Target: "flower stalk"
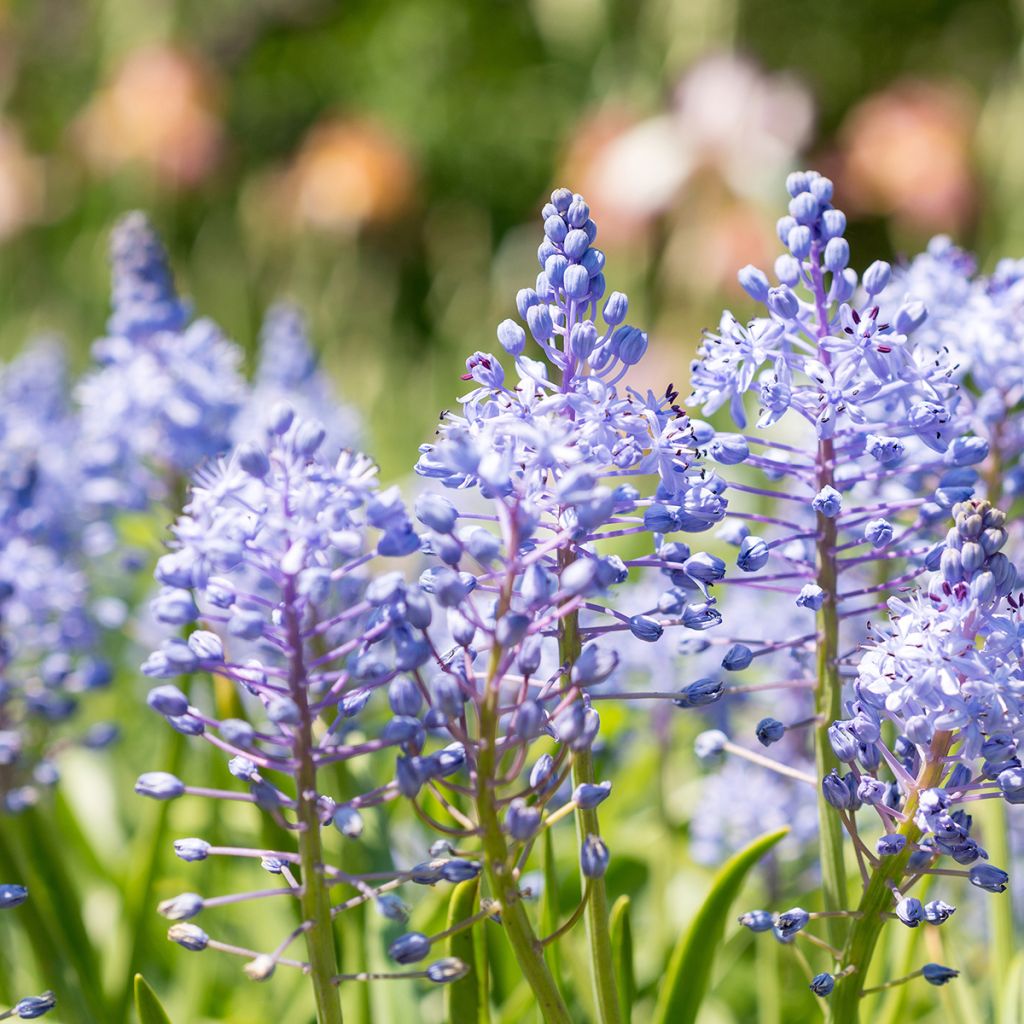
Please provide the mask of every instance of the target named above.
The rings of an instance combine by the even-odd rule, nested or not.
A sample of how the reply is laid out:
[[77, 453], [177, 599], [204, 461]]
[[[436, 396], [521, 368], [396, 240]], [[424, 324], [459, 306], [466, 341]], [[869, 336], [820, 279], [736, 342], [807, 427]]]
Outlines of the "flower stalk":
[[[616, 985], [609, 924], [608, 898], [604, 877], [586, 878], [581, 873], [581, 887], [590, 894], [583, 914], [590, 957], [591, 980], [600, 1024], [621, 1024], [621, 1010]], [[564, 667], [563, 688], [571, 686], [570, 673], [582, 650], [578, 612], [574, 612], [564, 618], [559, 642], [560, 664]], [[572, 781], [574, 787], [594, 784], [596, 779], [591, 749], [587, 747], [572, 753]], [[597, 808], [577, 807], [575, 814], [577, 837], [581, 845], [588, 836], [600, 836]], [[560, 570], [566, 568], [572, 560], [571, 552], [563, 551], [560, 555]]]
[[900, 854], [880, 858], [860, 901], [843, 953], [842, 962], [854, 970], [844, 977], [837, 977], [835, 989], [827, 1005], [827, 1024], [858, 1024], [860, 1001], [865, 978], [883, 926], [893, 901], [893, 889], [899, 887], [907, 872], [907, 866], [915, 846], [922, 837], [922, 831], [914, 821], [921, 792], [939, 784], [946, 769], [943, 759], [949, 748], [952, 737], [950, 733], [937, 733], [933, 740], [929, 758], [924, 762], [916, 781], [907, 796], [904, 812], [907, 817], [896, 830], [907, 842]]
[[295, 609], [293, 588], [290, 583], [285, 593], [288, 640], [291, 652], [289, 668], [289, 691], [298, 709], [299, 716], [294, 753], [298, 762], [297, 783], [297, 818], [300, 831], [298, 843], [302, 873], [300, 903], [303, 919], [311, 923], [305, 935], [318, 1024], [343, 1024], [339, 990], [332, 980], [338, 972], [330, 898], [325, 879], [315, 762], [313, 756], [313, 721], [308, 702], [300, 621]]
[[571, 1018], [543, 954], [543, 948], [536, 936], [520, 896], [515, 866], [495, 808], [493, 781], [496, 777], [497, 765], [496, 756], [499, 697], [498, 684], [502, 651], [496, 645], [491, 655], [486, 694], [480, 708], [480, 738], [476, 774], [475, 800], [484, 851], [486, 871], [494, 897], [502, 906], [501, 921], [524, 977], [534, 994], [545, 1024], [571, 1024]]

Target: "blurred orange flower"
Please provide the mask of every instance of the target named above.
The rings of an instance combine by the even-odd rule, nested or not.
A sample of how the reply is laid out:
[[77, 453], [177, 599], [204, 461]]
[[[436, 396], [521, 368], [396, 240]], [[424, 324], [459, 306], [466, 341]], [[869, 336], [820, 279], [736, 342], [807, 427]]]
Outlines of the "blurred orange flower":
[[414, 198], [416, 175], [411, 158], [401, 143], [380, 126], [370, 120], [337, 117], [321, 121], [311, 128], [289, 166], [273, 174], [260, 191], [264, 206], [269, 206], [279, 220], [295, 230], [308, 227], [327, 232], [350, 233], [367, 224], [392, 222], [407, 211]]
[[699, 294], [726, 292], [737, 297], [744, 295], [737, 281], [736, 270], [749, 263], [759, 266], [770, 266], [778, 250], [778, 241], [774, 228], [774, 221], [761, 206], [744, 198], [731, 195], [722, 189], [706, 188], [685, 203], [674, 220], [675, 228], [666, 251], [664, 273], [668, 276], [667, 286]]
[[193, 186], [203, 180], [215, 166], [222, 147], [222, 130], [218, 109], [218, 84], [212, 71], [197, 56], [164, 44], [140, 49], [128, 55], [106, 86], [96, 93], [73, 125], [73, 138], [90, 167], [101, 173], [111, 173], [126, 165], [140, 165], [166, 186]]
[[960, 230], [969, 220], [975, 205], [975, 186], [970, 164], [970, 151], [976, 120], [974, 107], [965, 92], [954, 84], [908, 79], [896, 83], [862, 101], [849, 112], [839, 132], [842, 194], [849, 211], [891, 216], [908, 226], [928, 232]]
[[10, 123], [0, 122], [0, 240], [8, 238], [42, 216], [44, 205], [44, 170], [42, 160], [27, 151], [17, 128]]

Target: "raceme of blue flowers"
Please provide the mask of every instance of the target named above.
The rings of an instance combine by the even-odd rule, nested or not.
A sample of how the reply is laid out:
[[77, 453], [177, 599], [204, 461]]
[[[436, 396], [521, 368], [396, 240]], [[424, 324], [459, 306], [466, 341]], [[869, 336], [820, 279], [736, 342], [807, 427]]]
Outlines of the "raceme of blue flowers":
[[[627, 1021], [635, 992], [625, 990], [606, 822], [617, 819], [622, 747], [649, 734], [668, 745], [681, 710], [699, 717], [697, 795], [688, 836], [694, 858], [714, 866], [761, 833], [788, 826], [784, 849], [809, 863], [813, 904], [745, 910], [739, 924], [788, 946], [830, 1022], [857, 1022], [862, 997], [917, 978], [942, 986], [959, 972], [932, 961], [883, 978], [871, 966], [885, 928], [941, 926], [956, 912], [944, 889], [958, 878], [995, 895], [1007, 889], [1009, 864], [993, 864], [973, 820], [981, 801], [1024, 804], [1023, 590], [1012, 561], [1021, 536], [1003, 511], [1023, 490], [1024, 263], [1003, 261], [987, 276], [945, 237], [897, 268], [877, 261], [856, 272], [830, 180], [807, 171], [790, 175], [775, 266], [738, 271], [757, 315], [745, 321], [728, 312], [701, 340], [686, 389], [631, 387], [649, 346], [597, 245], [598, 229], [583, 196], [558, 188], [542, 208], [537, 279], [510, 299], [491, 351], [474, 351], [433, 438], [412, 456], [401, 486], [381, 485], [359, 421], [320, 369], [300, 311], [284, 303], [269, 308], [252, 381], [243, 374], [241, 350], [178, 296], [162, 244], [143, 214], [129, 213], [112, 232], [112, 312], [88, 372], [72, 385], [58, 345], [39, 342], [0, 371], [0, 797], [5, 815], [29, 815], [59, 799], [61, 757], [75, 746], [101, 753], [119, 739], [116, 724], [94, 714], [92, 693], [124, 684], [110, 653], [148, 646], [141, 668], [155, 738], [166, 726], [214, 758], [222, 784], [192, 780], [181, 759], [144, 765], [134, 792], [155, 801], [212, 801], [253, 816], [260, 845], [226, 840], [223, 827], [173, 840], [183, 866], [231, 858], [245, 891], [184, 891], [158, 903], [178, 951], [237, 957], [250, 980], [302, 975], [320, 1024], [340, 1024], [346, 988], [398, 978], [489, 998], [473, 936], [500, 930], [544, 1022], [579, 1021], [579, 977], [568, 980], [557, 947], [572, 942], [584, 964], [586, 1020]], [[539, 901], [556, 843], [573, 847], [577, 908], [559, 921]], [[294, 926], [241, 939], [220, 909], [260, 900], [289, 905]], [[341, 937], [363, 927], [368, 909], [390, 923], [386, 957], [355, 964]], [[133, 542], [132, 517], [154, 512], [170, 525], [149, 586], [150, 556]], [[427, 895], [450, 890], [448, 923], [427, 933], [410, 924]], [[21, 878], [0, 885], [5, 921], [33, 905]], [[42, 1017], [61, 995], [23, 997], [0, 1020]], [[383, 830], [388, 869], [359, 851]]]

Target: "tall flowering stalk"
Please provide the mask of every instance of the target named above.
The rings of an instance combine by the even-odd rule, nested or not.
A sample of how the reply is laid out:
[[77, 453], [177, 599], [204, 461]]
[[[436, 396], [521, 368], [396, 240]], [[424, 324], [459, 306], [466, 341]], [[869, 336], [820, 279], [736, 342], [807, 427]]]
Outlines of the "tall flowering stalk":
[[[727, 484], [738, 575], [727, 575], [724, 561], [717, 572], [723, 583], [786, 596], [807, 613], [807, 627], [790, 637], [751, 633], [724, 668], [740, 671], [759, 658], [787, 650], [813, 660], [809, 670], [780, 684], [813, 690], [816, 761], [821, 777], [840, 767], [826, 736], [830, 724], [842, 715], [842, 679], [856, 665], [856, 627], [886, 594], [921, 574], [930, 525], [957, 501], [970, 495], [977, 475], [972, 467], [988, 453], [984, 440], [960, 436], [966, 428], [955, 416], [954, 368], [944, 353], [914, 343], [915, 332], [926, 319], [926, 309], [910, 297], [883, 318], [878, 298], [892, 279], [889, 265], [876, 261], [859, 278], [849, 267], [844, 214], [831, 205], [833, 183], [812, 171], [789, 176], [790, 213], [777, 224], [786, 251], [775, 263], [776, 285], [761, 271], [748, 265], [738, 276], [745, 290], [767, 310], [745, 326], [726, 312], [718, 332], [707, 334], [693, 369], [693, 403], [709, 414], [726, 406], [740, 431], [747, 427], [748, 394], [760, 403], [755, 432], [714, 434], [708, 441], [710, 457], [726, 466], [746, 467]], [[842, 828], [820, 796], [822, 880], [827, 908], [837, 912], [846, 902]], [[843, 920], [829, 922], [833, 942], [843, 940]]]
[[[527, 356], [527, 330], [511, 319], [498, 326], [498, 340], [515, 365], [513, 382], [494, 354], [477, 352], [467, 360], [466, 378], [477, 386], [462, 399], [462, 413], [443, 416], [437, 441], [423, 447], [416, 472], [458, 493], [472, 492], [456, 506], [437, 493], [424, 494], [415, 507], [438, 565], [420, 579], [446, 613], [448, 640], [430, 639], [437, 675], [433, 683], [417, 673], [416, 686], [430, 701], [430, 715], [464, 746], [469, 759], [474, 817], [461, 822], [467, 836], [479, 836], [492, 896], [502, 904], [502, 922], [546, 1020], [562, 1022], [571, 1018], [540, 950], [585, 918], [598, 1021], [619, 1021], [603, 874], [610, 856], [600, 833], [597, 805], [607, 797], [612, 783], [598, 782], [592, 747], [600, 725], [597, 704], [611, 698], [667, 698], [684, 708], [714, 701], [721, 692], [716, 680], [696, 680], [677, 692], [625, 692], [615, 686], [617, 633], [655, 643], [668, 628], [706, 629], [721, 619], [705, 592], [709, 558], [664, 534], [703, 531], [722, 519], [725, 505], [700, 466], [697, 439], [670, 386], [661, 395], [619, 388], [621, 380], [646, 353], [647, 335], [626, 324], [627, 298], [616, 291], [605, 297], [604, 254], [593, 245], [598, 231], [581, 196], [559, 188], [544, 209], [537, 284], [518, 293], [516, 305], [541, 358]], [[539, 939], [523, 905], [519, 882], [537, 836], [572, 812], [580, 845], [581, 905], [557, 933]], [[626, 580], [650, 567], [665, 573], [649, 604], [632, 615], [617, 609], [614, 594]], [[624, 537], [648, 538], [649, 552], [624, 560], [608, 544]], [[571, 799], [559, 797], [562, 782], [571, 777]]]
[[82, 475], [76, 459], [77, 420], [68, 400], [63, 356], [53, 345], [36, 345], [0, 371], [0, 602], [0, 809], [16, 813], [37, 802], [40, 791], [58, 782], [57, 752], [72, 742], [101, 747], [114, 737], [114, 728], [104, 724], [72, 735], [66, 724], [73, 719], [84, 696], [109, 684], [111, 671], [99, 653], [101, 630], [95, 614], [95, 597], [84, 570], [83, 552], [97, 536], [83, 520], [80, 498]]
[[245, 384], [239, 372], [241, 353], [209, 319], [192, 320], [189, 308], [178, 296], [164, 248], [150, 223], [141, 212], [128, 213], [115, 227], [111, 237], [112, 308], [107, 335], [93, 345], [93, 356], [98, 366], [78, 384], [77, 397], [81, 407], [82, 459], [86, 472], [84, 497], [100, 507], [144, 509], [153, 500], [178, 500], [190, 473], [203, 461], [230, 449], [232, 425], [245, 396]]
[[[988, 855], [972, 835], [971, 806], [987, 798], [1024, 803], [1024, 777], [1018, 752], [1024, 733], [1024, 680], [1021, 645], [1022, 595], [1014, 596], [1018, 573], [1000, 549], [1006, 541], [1005, 516], [984, 501], [959, 503], [953, 510], [955, 524], [938, 550], [938, 570], [930, 574], [920, 589], [888, 601], [888, 621], [872, 627], [842, 718], [829, 727], [832, 749], [848, 771], [826, 775], [822, 788], [833, 814], [853, 838], [864, 891], [856, 908], [848, 911], [849, 933], [839, 949], [822, 943], [834, 963], [812, 980], [812, 990], [829, 999], [828, 1016], [836, 1024], [857, 1022], [860, 997], [877, 989], [866, 987], [866, 975], [885, 920], [892, 917], [908, 927], [943, 924], [956, 910], [941, 898], [922, 903], [912, 892], [928, 875], [964, 877], [981, 890], [1002, 894], [1008, 885], [1007, 872], [986, 862]], [[740, 919], [755, 930], [773, 929], [778, 939], [791, 943], [816, 916], [797, 908], [775, 917], [758, 910]], [[885, 983], [882, 989], [920, 975], [933, 984], [943, 984], [958, 974], [952, 969], [931, 963], [912, 975]], [[854, 813], [863, 805], [876, 810], [881, 833], [872, 844], [864, 839]], [[891, 729], [895, 742], [883, 738]]]
[[[346, 910], [371, 900], [388, 917], [403, 920], [408, 912], [391, 891], [411, 879], [427, 884], [473, 876], [478, 869], [468, 861], [442, 858], [412, 871], [366, 880], [329, 864], [324, 829], [332, 823], [343, 837], [356, 838], [362, 833], [361, 809], [399, 796], [400, 782], [387, 782], [339, 805], [329, 794], [324, 772], [395, 747], [410, 751], [422, 743], [422, 727], [398, 716], [376, 734], [363, 709], [418, 654], [409, 625], [430, 618], [424, 597], [393, 574], [372, 582], [365, 569], [374, 558], [407, 555], [420, 545], [395, 491], [378, 491], [375, 466], [363, 456], [345, 451], [334, 460], [323, 457], [324, 429], [316, 423], [295, 418], [288, 406], [278, 405], [263, 443], [242, 445], [227, 459], [199, 473], [185, 512], [174, 527], [175, 550], [159, 561], [156, 574], [163, 587], [155, 602], [156, 616], [171, 627], [207, 626], [167, 639], [142, 668], [157, 679], [202, 671], [233, 681], [245, 699], [250, 720], [211, 718], [172, 684], [158, 685], [148, 701], [178, 732], [202, 737], [227, 756], [229, 770], [243, 790], [194, 788], [166, 772], [141, 775], [136, 792], [164, 801], [188, 794], [252, 803], [295, 838], [294, 849], [266, 850], [215, 847], [196, 837], [175, 843], [177, 855], [190, 862], [216, 855], [255, 859], [282, 883], [272, 888], [206, 899], [190, 893], [165, 902], [159, 909], [174, 922], [169, 937], [188, 950], [219, 949], [248, 958], [246, 971], [253, 980], [267, 979], [279, 965], [298, 967], [310, 976], [320, 1024], [335, 1024], [342, 1019], [337, 985], [371, 976], [341, 974], [332, 921]], [[265, 897], [295, 900], [301, 922], [273, 951], [261, 952], [220, 943], [188, 921], [204, 909]], [[444, 958], [413, 975], [444, 983], [460, 976], [462, 965]], [[402, 964], [424, 959], [431, 944], [407, 939], [391, 951]], [[287, 956], [288, 948], [304, 937], [306, 960]], [[349, 740], [349, 732], [361, 724], [371, 738]], [[332, 894], [339, 887], [350, 891], [343, 900]]]
[[241, 443], [258, 436], [265, 428], [276, 405], [283, 401], [290, 404], [299, 418], [318, 421], [326, 429], [325, 450], [334, 454], [343, 447], [354, 447], [359, 439], [360, 429], [359, 419], [354, 410], [339, 402], [332, 383], [321, 367], [309, 336], [305, 318], [298, 308], [288, 302], [277, 302], [267, 310], [260, 333], [259, 356], [251, 387], [233, 423], [232, 436]]
[[[1024, 773], [1018, 753], [1024, 734], [1024, 677], [1021, 646], [1022, 596], [1011, 593], [1018, 584], [1016, 570], [1000, 550], [1006, 541], [1005, 516], [984, 502], [967, 502], [954, 508], [954, 524], [942, 549], [939, 568], [919, 592], [889, 601], [890, 623], [875, 627], [860, 663], [846, 717], [831, 728], [834, 749], [858, 783], [848, 799], [829, 779], [825, 785], [838, 814], [859, 842], [850, 810], [860, 801], [876, 807], [883, 832], [872, 852], [858, 850], [866, 863], [865, 889], [841, 955], [832, 1015], [837, 1024], [856, 1020], [863, 980], [886, 915], [893, 912], [904, 925], [942, 924], [955, 909], [940, 899], [923, 904], [908, 892], [928, 874], [963, 876], [980, 889], [1001, 894], [1009, 881], [1005, 871], [984, 862], [988, 856], [971, 835], [971, 805], [982, 799], [1001, 799], [1011, 804], [1024, 802]], [[886, 786], [871, 774], [870, 764], [883, 761], [894, 779]], [[898, 737], [890, 750], [880, 733], [888, 722]], [[947, 856], [962, 868], [936, 867]]]
[[[740, 659], [732, 646], [724, 659], [743, 669], [755, 658], [786, 648], [816, 655], [817, 673], [790, 683], [814, 688], [825, 911], [749, 912], [740, 921], [755, 931], [771, 930], [782, 943], [805, 940], [825, 949], [834, 961], [810, 983], [838, 1024], [856, 1021], [871, 958], [886, 916], [912, 927], [945, 922], [955, 909], [940, 899], [924, 904], [908, 892], [926, 873], [961, 874], [981, 888], [1001, 892], [1007, 881], [1004, 871], [978, 862], [988, 856], [971, 835], [971, 814], [954, 806], [992, 797], [1020, 800], [1022, 778], [1016, 753], [1020, 724], [1017, 574], [1000, 549], [1006, 541], [1005, 515], [971, 499], [982, 470], [987, 488], [998, 494], [1004, 453], [1014, 457], [1011, 436], [989, 428], [1001, 417], [982, 413], [989, 406], [1005, 409], [1015, 375], [988, 374], [992, 354], [976, 333], [960, 339], [952, 325], [963, 321], [936, 280], [960, 282], [950, 293], [975, 310], [987, 308], [994, 335], [1007, 338], [1015, 309], [1013, 268], [1004, 266], [998, 276], [1007, 287], [966, 285], [958, 253], [937, 243], [893, 284], [888, 266], [875, 263], [859, 281], [848, 269], [842, 215], [830, 207], [831, 183], [810, 172], [789, 177], [790, 215], [778, 224], [789, 253], [776, 262], [777, 288], [750, 266], [739, 277], [749, 294], [767, 304], [771, 316], [741, 328], [727, 317], [719, 334], [707, 337], [694, 372], [694, 399], [711, 412], [728, 401], [739, 426], [745, 426], [744, 398], [761, 366], [759, 427], [769, 427], [794, 411], [814, 428], [814, 447], [790, 437], [766, 454], [746, 454], [755, 437], [717, 434], [710, 450], [760, 469], [769, 481], [791, 477], [794, 494], [740, 480], [729, 487], [768, 499], [771, 514], [729, 512], [746, 522], [729, 537], [739, 545], [738, 568], [758, 574], [779, 549], [786, 571], [749, 576], [750, 585], [794, 594], [796, 605], [817, 611], [816, 631], [791, 640], [751, 643]], [[849, 832], [864, 890], [858, 908], [848, 909], [841, 838]], [[872, 850], [855, 813], [865, 804], [877, 809], [884, 831]], [[771, 747], [792, 727], [770, 717], [757, 725], [758, 741]], [[983, 396], [954, 392], [961, 354], [979, 373], [966, 378]], [[957, 971], [931, 963], [911, 976], [944, 985]], [[951, 510], [956, 523], [943, 545], [933, 547], [926, 539]], [[702, 748], [739, 752], [722, 734], [704, 734]], [[825, 919], [827, 941], [803, 930], [816, 916]], [[876, 604], [877, 598], [900, 593], [927, 572], [923, 589]], [[951, 856], [970, 870], [933, 867], [939, 855]], [[793, 505], [813, 508], [814, 522], [790, 513]], [[775, 536], [753, 537], [746, 524], [755, 522]], [[880, 628], [872, 615], [884, 609], [892, 622]], [[919, 299], [939, 299], [934, 317]], [[809, 297], [801, 301], [792, 290], [800, 284]]]

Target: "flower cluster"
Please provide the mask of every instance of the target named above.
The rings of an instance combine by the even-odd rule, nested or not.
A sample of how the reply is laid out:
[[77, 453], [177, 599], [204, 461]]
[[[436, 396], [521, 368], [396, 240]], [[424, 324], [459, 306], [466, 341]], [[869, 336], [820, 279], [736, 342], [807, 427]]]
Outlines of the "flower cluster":
[[[329, 1003], [340, 980], [330, 921], [344, 911], [371, 900], [385, 916], [403, 921], [408, 911], [392, 891], [408, 881], [426, 884], [474, 877], [479, 866], [440, 850], [414, 869], [368, 880], [326, 864], [326, 826], [353, 840], [363, 832], [361, 810], [408, 792], [408, 779], [450, 775], [460, 769], [466, 757], [458, 743], [423, 759], [424, 727], [414, 716], [423, 696], [399, 674], [422, 664], [430, 653], [414, 631], [429, 624], [432, 608], [418, 587], [406, 585], [397, 572], [369, 578], [365, 569], [376, 557], [401, 557], [419, 549], [419, 540], [395, 490], [379, 491], [374, 464], [350, 450], [328, 459], [323, 427], [278, 404], [262, 442], [242, 444], [228, 457], [200, 472], [184, 514], [174, 527], [176, 548], [159, 561], [156, 575], [163, 587], [153, 603], [156, 617], [177, 631], [143, 665], [144, 674], [161, 679], [202, 672], [233, 681], [246, 701], [245, 718], [216, 718], [202, 711], [172, 682], [155, 686], [147, 702], [180, 732], [203, 738], [225, 753], [228, 770], [242, 790], [195, 788], [162, 771], [141, 775], [135, 791], [162, 801], [192, 794], [253, 803], [297, 839], [298, 850], [271, 851], [216, 847], [197, 837], [176, 842], [177, 855], [190, 862], [216, 855], [254, 858], [284, 883], [280, 888], [207, 898], [188, 893], [163, 903], [160, 911], [174, 922], [169, 937], [191, 951], [218, 947], [248, 957], [247, 974], [262, 981], [279, 965], [302, 967], [317, 978], [318, 999]], [[216, 942], [188, 921], [206, 908], [271, 896], [292, 898], [300, 905], [303, 923], [269, 954]], [[323, 790], [322, 770], [397, 750], [398, 777], [368, 791], [336, 799]], [[397, 943], [392, 953], [401, 964], [427, 957], [431, 941]], [[459, 977], [460, 965], [441, 958], [423, 976], [442, 983]], [[305, 934], [309, 962], [287, 958], [289, 944]], [[378, 731], [369, 710], [386, 700], [393, 712]], [[338, 887], [351, 890], [343, 900], [331, 895]]]
[[[942, 925], [956, 909], [940, 898], [925, 902], [910, 893], [929, 874], [963, 876], [974, 886], [997, 894], [1006, 890], [1008, 874], [987, 862], [987, 854], [972, 835], [971, 804], [989, 797], [1024, 803], [1024, 779], [1017, 747], [1024, 735], [1024, 678], [1021, 647], [1022, 597], [1012, 594], [1018, 582], [1015, 569], [1000, 550], [1006, 541], [1005, 516], [983, 501], [958, 504], [954, 509], [955, 525], [930, 561], [938, 565], [920, 590], [888, 601], [889, 622], [872, 628], [843, 717], [828, 728], [834, 755], [848, 770], [843, 776], [833, 770], [821, 780], [824, 797], [853, 838], [866, 888], [845, 950], [833, 950], [839, 970], [814, 991], [829, 996], [836, 979], [864, 969], [887, 913], [907, 926]], [[794, 910], [781, 915], [747, 914], [740, 921], [758, 931], [765, 920], [781, 941], [790, 941], [816, 915]], [[854, 814], [863, 806], [875, 810], [882, 833], [871, 843]], [[948, 857], [963, 868], [935, 867], [941, 857]], [[887, 726], [893, 730], [895, 742], [886, 743]]]
[[744, 326], [725, 313], [719, 332], [706, 336], [694, 368], [691, 402], [710, 414], [727, 405], [737, 428], [746, 429], [748, 397], [757, 397], [760, 407], [755, 434], [705, 431], [708, 457], [731, 470], [723, 491], [730, 499], [727, 542], [736, 546], [736, 573], [730, 574], [722, 562], [717, 583], [787, 596], [807, 619], [783, 639], [776, 633], [742, 642], [745, 657], [729, 666], [743, 671], [756, 659], [788, 649], [798, 656], [822, 655], [833, 676], [826, 694], [806, 671], [781, 682], [816, 689], [820, 714], [838, 715], [841, 677], [855, 669], [858, 634], [846, 635], [885, 595], [923, 573], [931, 526], [959, 500], [970, 498], [989, 446], [982, 439], [965, 435], [948, 357], [913, 340], [927, 316], [924, 307], [910, 297], [883, 318], [879, 298], [892, 280], [888, 264], [873, 263], [860, 278], [850, 269], [843, 213], [831, 205], [832, 183], [811, 171], [789, 176], [790, 212], [777, 226], [787, 251], [775, 262], [776, 286], [762, 271], [746, 266], [739, 280], [751, 297], [765, 305], [767, 313]]
[[[101, 630], [96, 619], [93, 594], [84, 570], [83, 553], [102, 541], [102, 524], [84, 523], [79, 493], [82, 477], [75, 457], [76, 419], [68, 401], [63, 356], [53, 344], [36, 345], [0, 371], [0, 623], [0, 808], [15, 813], [36, 802], [40, 787], [51, 787], [59, 776], [53, 757], [61, 746], [76, 739], [90, 746], [103, 746], [115, 735], [111, 726], [99, 725], [74, 738], [61, 727], [74, 715], [82, 694], [108, 685], [111, 671], [97, 652]], [[108, 608], [108, 618], [118, 613]]]
[[281, 302], [267, 310], [260, 336], [259, 358], [251, 388], [233, 424], [232, 435], [239, 444], [259, 436], [268, 425], [273, 410], [279, 402], [289, 403], [298, 418], [320, 422], [326, 431], [325, 449], [334, 453], [345, 447], [353, 447], [360, 436], [358, 418], [350, 408], [339, 403], [331, 383], [321, 369], [310, 341], [304, 316], [296, 306]]
[[81, 405], [82, 457], [87, 477], [83, 495], [100, 507], [144, 508], [150, 500], [163, 497], [204, 460], [222, 453], [230, 447], [231, 426], [244, 398], [244, 383], [239, 373], [241, 353], [207, 318], [190, 322], [189, 311], [176, 292], [164, 249], [145, 216], [137, 212], [126, 215], [113, 230], [111, 249], [113, 277], [113, 310], [108, 323], [108, 335], [95, 343], [92, 354], [99, 366], [79, 383], [76, 394]]
[[942, 235], [932, 240], [926, 251], [898, 271], [882, 296], [883, 309], [893, 309], [909, 295], [926, 305], [929, 315], [919, 334], [920, 343], [936, 354], [946, 349], [955, 355], [957, 380], [962, 382], [966, 415], [979, 435], [989, 443], [990, 455], [984, 476], [987, 497], [997, 503], [1003, 494], [1018, 495], [1024, 482], [1021, 456], [1024, 451], [1024, 438], [1019, 421], [1020, 404], [1024, 398], [1024, 366], [1019, 355], [1024, 347], [1024, 261], [1001, 259], [991, 275], [978, 274], [975, 259]]
[[[595, 934], [608, 927], [602, 880], [610, 854], [600, 836], [596, 807], [610, 793], [611, 783], [597, 781], [592, 749], [600, 727], [599, 701], [620, 698], [660, 698], [686, 708], [714, 702], [722, 692], [717, 679], [693, 679], [677, 691], [623, 692], [615, 635], [653, 644], [669, 629], [705, 630], [721, 621], [706, 588], [720, 573], [718, 560], [665, 535], [704, 532], [726, 513], [720, 487], [709, 482], [699, 454], [700, 438], [676, 401], [675, 389], [642, 394], [619, 383], [647, 352], [647, 334], [626, 323], [628, 300], [619, 291], [606, 295], [603, 253], [594, 246], [597, 230], [583, 197], [559, 188], [544, 209], [537, 284], [519, 291], [515, 304], [523, 324], [508, 318], [497, 328], [498, 341], [512, 361], [514, 378], [495, 354], [478, 351], [467, 360], [465, 378], [476, 385], [461, 400], [461, 414], [444, 414], [436, 441], [422, 447], [416, 473], [463, 497], [457, 504], [433, 490], [415, 504], [435, 563], [420, 580], [444, 611], [450, 646], [432, 689], [453, 734], [465, 743], [472, 770], [476, 812], [471, 831], [480, 835], [493, 896], [500, 901], [513, 948], [540, 1001], [564, 1013], [559, 994], [543, 965], [536, 966], [536, 938], [522, 908], [517, 881], [540, 833], [571, 812], [577, 816], [585, 908]], [[656, 570], [643, 607], [622, 611], [616, 592], [647, 570]], [[615, 546], [629, 536], [647, 550], [622, 558]], [[599, 1000], [614, 999], [613, 979], [597, 977]]]
[[[708, 456], [729, 470], [726, 542], [736, 546], [736, 573], [723, 570], [717, 583], [729, 593], [735, 588], [785, 596], [806, 618], [784, 630], [733, 638], [722, 667], [740, 672], [735, 690], [751, 685], [813, 693], [813, 706], [762, 719], [755, 728], [757, 743], [768, 748], [799, 725], [812, 725], [819, 790], [819, 813], [825, 911], [840, 971], [811, 985], [820, 994], [864, 966], [871, 952], [844, 953], [845, 878], [841, 827], [856, 828], [853, 812], [864, 801], [885, 809], [898, 821], [907, 816], [891, 784], [861, 785], [861, 773], [843, 767], [854, 756], [869, 775], [887, 760], [875, 745], [881, 735], [878, 707], [894, 708], [891, 693], [858, 720], [859, 732], [831, 723], [844, 718], [846, 687], [872, 663], [859, 649], [867, 618], [944, 557], [932, 542], [938, 524], [973, 495], [990, 448], [987, 438], [970, 434], [975, 420], [957, 385], [964, 373], [942, 329], [913, 289], [912, 275], [894, 274], [888, 264], [876, 261], [859, 276], [851, 269], [844, 214], [832, 205], [833, 184], [813, 171], [789, 176], [790, 212], [777, 223], [785, 251], [774, 264], [775, 282], [753, 266], [739, 271], [740, 284], [765, 312], [744, 326], [727, 312], [717, 332], [706, 335], [693, 369], [692, 403], [710, 415], [726, 407], [740, 433], [708, 432]], [[809, 919], [802, 910], [787, 916], [756, 915], [755, 930], [774, 927], [778, 938], [789, 942]], [[718, 733], [701, 736], [702, 751], [751, 757], [750, 750]], [[979, 587], [1012, 585], [1012, 571], [993, 547], [994, 566]], [[793, 751], [784, 751], [773, 766], [791, 779], [798, 774]], [[860, 995], [857, 982], [839, 984], [839, 1004]], [[755, 430], [747, 432], [753, 400], [759, 405]], [[923, 682], [905, 708], [913, 719]], [[784, 650], [793, 656], [789, 670], [777, 671]], [[909, 730], [919, 739], [925, 726], [915, 720]], [[727, 621], [734, 606], [728, 598], [721, 603]], [[739, 616], [731, 621], [758, 622], [758, 616]], [[848, 741], [841, 749], [832, 742], [841, 733]], [[910, 606], [926, 598], [900, 598]], [[860, 693], [858, 708], [870, 702]]]

